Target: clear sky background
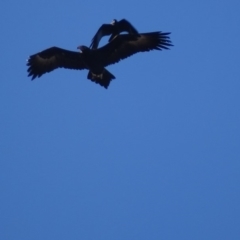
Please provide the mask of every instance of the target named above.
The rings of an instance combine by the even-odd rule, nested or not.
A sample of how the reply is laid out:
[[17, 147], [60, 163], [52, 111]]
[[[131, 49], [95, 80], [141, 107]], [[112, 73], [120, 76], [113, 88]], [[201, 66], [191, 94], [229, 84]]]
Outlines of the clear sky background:
[[[19, 1], [3, 0], [0, 4], [0, 31], [1, 35], [0, 80], [0, 240], [64, 240], [134, 240], [185, 240], [240, 239], [240, 63], [240, 0], [223, 1], [211, 0], [194, 1], [190, 0], [114, 1], [49, 1]], [[170, 31], [174, 46], [168, 51], [155, 51], [137, 54], [117, 64], [107, 67], [116, 77], [107, 90], [87, 80], [87, 71], [59, 69], [31, 82], [27, 74], [26, 60], [28, 56], [52, 46], [56, 46], [75, 51], [78, 45], [90, 45], [90, 41], [101, 24], [110, 22], [114, 19], [126, 18], [141, 32]], [[101, 43], [106, 44], [107, 37]]]

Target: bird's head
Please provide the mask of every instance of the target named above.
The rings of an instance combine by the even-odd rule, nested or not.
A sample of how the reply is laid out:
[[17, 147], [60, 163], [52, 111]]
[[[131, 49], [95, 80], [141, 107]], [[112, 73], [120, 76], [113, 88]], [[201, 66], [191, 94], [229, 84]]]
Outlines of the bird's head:
[[77, 49], [79, 49], [81, 53], [83, 53], [89, 51], [89, 48], [87, 46], [81, 45], [82, 46], [78, 46]]
[[116, 18], [115, 20], [114, 18], [110, 24], [113, 25], [115, 25], [117, 22]]

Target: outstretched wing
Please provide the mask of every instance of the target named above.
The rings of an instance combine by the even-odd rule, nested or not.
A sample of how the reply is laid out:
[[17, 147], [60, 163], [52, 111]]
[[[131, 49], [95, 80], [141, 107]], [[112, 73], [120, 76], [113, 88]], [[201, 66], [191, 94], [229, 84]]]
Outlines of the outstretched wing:
[[111, 24], [103, 24], [98, 30], [96, 34], [94, 36], [91, 43], [90, 48], [95, 49], [97, 49], [99, 43], [102, 37], [112, 34], [114, 26]]
[[28, 76], [32, 76], [32, 80], [43, 75], [44, 74], [52, 71], [55, 69], [59, 68], [76, 69], [80, 70], [86, 68], [81, 53], [70, 51], [56, 47], [52, 47], [43, 51], [30, 56], [27, 62], [27, 66], [29, 66], [28, 70]]
[[171, 33], [153, 32], [148, 33], [144, 33], [137, 35], [123, 34], [118, 36], [112, 41], [106, 45], [101, 48], [97, 49], [99, 55], [101, 56], [103, 65], [106, 66], [119, 62], [119, 61], [139, 52], [144, 52], [154, 50], [170, 49], [168, 47], [173, 46], [168, 35]]
[[116, 23], [117, 31], [117, 33], [113, 33], [109, 39], [109, 42], [113, 40], [116, 36], [116, 34], [119, 34], [122, 32], [128, 32], [129, 34], [133, 34], [138, 35], [138, 32], [133, 26], [130, 22], [125, 19], [123, 19]]

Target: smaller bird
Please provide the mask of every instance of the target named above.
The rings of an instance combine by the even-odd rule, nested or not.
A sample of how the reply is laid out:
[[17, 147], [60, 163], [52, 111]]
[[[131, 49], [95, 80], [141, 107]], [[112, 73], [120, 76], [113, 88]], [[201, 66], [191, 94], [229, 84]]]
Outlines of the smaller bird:
[[130, 22], [125, 19], [118, 21], [115, 19], [109, 24], [104, 24], [99, 28], [97, 32], [94, 36], [91, 43], [90, 48], [94, 49], [98, 49], [97, 48], [102, 37], [109, 35], [111, 35], [109, 39], [109, 43], [111, 41], [122, 32], [127, 32], [130, 34], [136, 35], [137, 36], [139, 35], [138, 32], [133, 26]]

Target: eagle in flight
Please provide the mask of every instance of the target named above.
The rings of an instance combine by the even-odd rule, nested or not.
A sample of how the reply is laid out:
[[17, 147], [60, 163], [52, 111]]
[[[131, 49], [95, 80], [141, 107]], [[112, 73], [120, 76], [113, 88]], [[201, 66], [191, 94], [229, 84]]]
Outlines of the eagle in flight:
[[[99, 84], [107, 89], [110, 83], [116, 77], [105, 68], [109, 65], [114, 64], [130, 56], [139, 52], [145, 52], [155, 50], [169, 49], [172, 45], [169, 36], [170, 33], [157, 32], [139, 33], [127, 20], [123, 19], [119, 21], [114, 20], [111, 24], [103, 24], [98, 30], [92, 40], [90, 47], [84, 46], [78, 46], [79, 52], [70, 51], [57, 47], [51, 47], [35, 54], [31, 55], [27, 61], [28, 71], [28, 76], [32, 77], [32, 80], [58, 68], [63, 68], [81, 70], [85, 69], [89, 70], [87, 78], [94, 82]], [[100, 48], [97, 48], [102, 36], [111, 35], [108, 43]], [[127, 32], [127, 34], [119, 34], [122, 32]]]

